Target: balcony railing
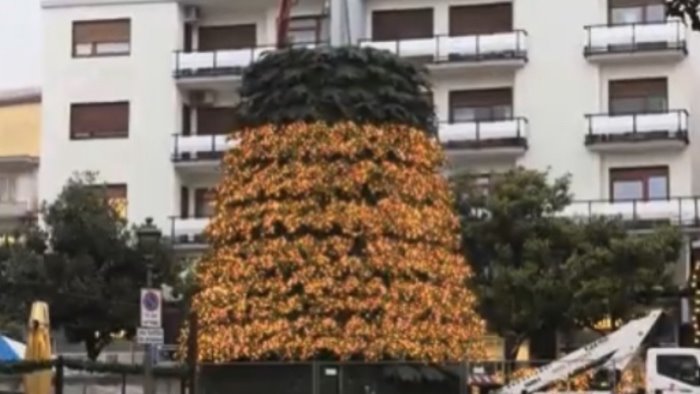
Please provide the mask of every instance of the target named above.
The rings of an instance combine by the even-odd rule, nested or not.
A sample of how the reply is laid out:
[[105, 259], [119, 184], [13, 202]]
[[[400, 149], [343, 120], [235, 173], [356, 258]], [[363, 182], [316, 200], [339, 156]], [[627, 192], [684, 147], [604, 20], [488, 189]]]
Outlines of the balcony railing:
[[678, 50], [686, 53], [686, 31], [684, 26], [680, 21], [674, 20], [655, 23], [641, 23], [586, 26], [586, 44], [584, 52], [586, 57], [601, 54], [626, 53], [654, 50]]
[[28, 214], [33, 209], [30, 203], [26, 201], [0, 201], [0, 218], [15, 218], [22, 217]]
[[429, 58], [435, 63], [452, 62], [466, 62], [505, 59], [527, 59], [527, 33], [521, 29], [516, 31], [483, 35], [455, 36], [438, 35], [434, 37], [424, 38], [377, 41], [366, 39], [360, 40], [360, 47], [370, 47], [382, 50], [386, 50], [401, 57], [410, 58]]
[[663, 112], [627, 114], [592, 114], [587, 116], [589, 131], [585, 142], [589, 145], [594, 143], [675, 139], [688, 143], [688, 121], [689, 115], [686, 110], [671, 110]]
[[171, 232], [172, 242], [175, 244], [202, 244], [206, 242], [204, 235], [204, 231], [211, 218], [187, 218], [173, 217], [171, 220]]
[[677, 225], [694, 227], [700, 225], [700, 196], [692, 197], [677, 197], [661, 200], [639, 200], [617, 201], [603, 200], [575, 201], [562, 212], [561, 216], [576, 218], [588, 218], [597, 216], [618, 217], [625, 221], [641, 223], [648, 223], [665, 222]]
[[[276, 50], [276, 45], [265, 45], [248, 48], [240, 49], [194, 52], [175, 51], [174, 67], [173, 74], [177, 78], [196, 76], [216, 76], [231, 75], [238, 76], [242, 75], [244, 69], [268, 53]], [[293, 46], [312, 48], [324, 45], [315, 43], [300, 43]]]
[[439, 140], [446, 148], [467, 149], [474, 149], [494, 147], [527, 147], [527, 119], [522, 117], [513, 118], [498, 120], [482, 120], [470, 122], [462, 122], [440, 123], [438, 134]]
[[217, 160], [221, 158], [224, 152], [238, 145], [238, 141], [230, 139], [228, 135], [187, 135], [175, 134], [172, 155], [173, 161]]

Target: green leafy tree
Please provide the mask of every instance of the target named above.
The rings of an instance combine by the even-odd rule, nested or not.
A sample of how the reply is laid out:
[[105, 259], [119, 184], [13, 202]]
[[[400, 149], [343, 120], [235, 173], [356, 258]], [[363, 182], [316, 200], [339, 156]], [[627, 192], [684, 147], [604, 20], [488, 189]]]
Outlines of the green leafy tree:
[[671, 16], [676, 16], [690, 22], [691, 27], [695, 30], [700, 30], [700, 0], [666, 0], [667, 8], [667, 13]]
[[490, 329], [505, 339], [506, 344], [504, 357], [510, 360], [514, 359], [522, 342], [544, 329], [561, 325], [572, 296], [562, 272], [567, 254], [573, 247], [575, 227], [569, 221], [553, 216], [570, 202], [567, 178], [558, 179], [553, 185], [547, 183], [546, 174], [518, 169], [497, 177], [490, 194], [483, 194], [466, 180], [457, 183], [461, 198], [460, 208], [463, 219], [464, 239], [469, 261], [473, 265], [481, 315], [489, 322]]
[[483, 193], [466, 178], [455, 183], [460, 198], [459, 205], [462, 216], [465, 250], [474, 269], [476, 286], [480, 302], [480, 310], [492, 330], [506, 339], [505, 358], [514, 359], [522, 342], [527, 339], [552, 338], [555, 331], [575, 328], [594, 327], [597, 322], [608, 317], [625, 320], [633, 316], [652, 301], [636, 295], [672, 285], [670, 269], [678, 258], [681, 242], [680, 233], [666, 227], [647, 235], [631, 235], [618, 218], [596, 218], [582, 222], [563, 217], [560, 213], [571, 202], [568, 177], [563, 177], [549, 183], [547, 173], [517, 168], [495, 177], [490, 193]]
[[[51, 319], [54, 328], [62, 328], [68, 340], [74, 342], [83, 342], [89, 359], [96, 359], [102, 349], [111, 342], [116, 333], [132, 337], [139, 322], [138, 307], [139, 289], [145, 285], [146, 271], [145, 254], [154, 254], [154, 284], [172, 283], [174, 273], [168, 248], [164, 245], [153, 251], [142, 250], [135, 240], [134, 231], [130, 229], [113, 202], [108, 200], [93, 174], [81, 174], [70, 180], [55, 201], [43, 208], [45, 233], [36, 231], [34, 236], [28, 237], [24, 247], [15, 251], [5, 263], [4, 279], [19, 290], [13, 296], [25, 303], [40, 297], [50, 303]], [[40, 250], [42, 245], [48, 246], [47, 250]]]
[[574, 282], [573, 302], [569, 311], [569, 317], [580, 327], [598, 329], [596, 324], [603, 319], [610, 319], [612, 329], [616, 329], [620, 322], [629, 320], [642, 312], [652, 304], [663, 302], [652, 295], [674, 290], [672, 271], [678, 260], [682, 244], [682, 238], [678, 228], [662, 227], [651, 233], [631, 235], [620, 220], [600, 217], [580, 226], [581, 238], [567, 264], [567, 271]]

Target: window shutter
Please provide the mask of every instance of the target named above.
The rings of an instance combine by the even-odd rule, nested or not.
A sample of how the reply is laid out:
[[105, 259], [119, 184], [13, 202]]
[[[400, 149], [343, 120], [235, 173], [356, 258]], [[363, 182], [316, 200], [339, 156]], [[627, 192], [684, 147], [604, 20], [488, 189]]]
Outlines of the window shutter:
[[610, 81], [609, 88], [609, 95], [611, 99], [620, 98], [640, 97], [661, 96], [667, 97], [667, 78], [655, 78], [653, 79], [646, 79], [624, 80]]
[[638, 7], [642, 6], [651, 5], [657, 5], [655, 4], [663, 5], [665, 0], [609, 0], [610, 8]]
[[182, 135], [183, 135], [187, 136], [191, 134], [191, 111], [192, 109], [188, 106], [184, 105], [182, 108]]
[[499, 3], [493, 4], [469, 6], [456, 6], [450, 7], [449, 14], [449, 34], [452, 36], [488, 34], [513, 31], [512, 8], [511, 3]]
[[189, 189], [186, 187], [181, 187], [180, 192], [180, 214], [181, 218], [188, 218], [189, 216]]
[[71, 136], [74, 138], [107, 137], [114, 136], [128, 136], [129, 126], [129, 102], [116, 102], [114, 103], [96, 103], [74, 104], [71, 107]]
[[216, 134], [218, 135], [231, 133], [236, 127], [236, 116], [235, 109], [230, 107], [199, 107], [197, 110], [197, 134], [202, 134], [209, 135]]
[[83, 21], [79, 22], [74, 22], [74, 44], [105, 43], [130, 42], [130, 20], [126, 19], [120, 20]]
[[213, 208], [212, 204], [215, 197], [214, 189], [199, 188], [195, 190], [195, 217], [201, 218], [202, 217], [210, 217], [213, 213]]
[[468, 90], [464, 91], [450, 91], [450, 108], [461, 107], [480, 107], [503, 106], [508, 106], [512, 105], [512, 90], [508, 88], [501, 89]]
[[210, 51], [232, 49], [254, 48], [257, 44], [256, 31], [256, 24], [247, 24], [245, 25], [219, 26], [201, 26], [199, 29], [199, 51]]
[[372, 38], [377, 41], [422, 38], [434, 37], [433, 16], [433, 8], [423, 8], [419, 9], [380, 11], [374, 11], [372, 15]]

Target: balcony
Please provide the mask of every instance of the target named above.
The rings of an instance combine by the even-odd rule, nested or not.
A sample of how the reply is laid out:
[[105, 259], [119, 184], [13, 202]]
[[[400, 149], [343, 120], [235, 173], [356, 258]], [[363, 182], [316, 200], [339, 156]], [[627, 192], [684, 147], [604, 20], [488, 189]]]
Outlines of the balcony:
[[634, 60], [642, 58], [647, 59], [657, 59], [679, 60], [687, 55], [686, 36], [685, 26], [679, 21], [674, 20], [656, 23], [629, 24], [613, 25], [600, 25], [586, 26], [586, 42], [584, 52], [584, 56], [591, 61], [601, 61], [599, 62]]
[[383, 41], [361, 40], [359, 46], [386, 50], [401, 57], [409, 59], [426, 60], [431, 71], [450, 70], [477, 67], [495, 67], [504, 66], [510, 68], [522, 67], [527, 61], [527, 34], [523, 29], [510, 32], [484, 35], [460, 36], [447, 36], [443, 35], [427, 38], [410, 39]]
[[[176, 51], [174, 57], [173, 74], [180, 86], [192, 89], [212, 89], [221, 88], [222, 84], [226, 87], [235, 87], [240, 83], [244, 69], [266, 54], [276, 50], [275, 45], [265, 45], [250, 48], [201, 52], [192, 52]], [[322, 44], [296, 44], [301, 47], [314, 48]]]
[[527, 149], [527, 119], [519, 117], [501, 120], [485, 120], [469, 122], [442, 123], [439, 127], [438, 136], [439, 140], [445, 149], [448, 156], [453, 162], [462, 159], [470, 159], [482, 157], [499, 157], [512, 158], [523, 154]]
[[25, 217], [32, 211], [32, 207], [30, 205], [27, 201], [0, 201], [0, 219], [17, 219]]
[[689, 143], [688, 134], [688, 112], [684, 110], [674, 110], [658, 113], [612, 114], [595, 114], [586, 116], [589, 130], [584, 143], [593, 151], [631, 151], [654, 148], [661, 149], [682, 149]]
[[171, 239], [174, 245], [183, 248], [202, 248], [207, 244], [204, 236], [204, 231], [210, 219], [208, 218], [183, 218], [175, 217], [171, 219]]
[[238, 146], [238, 141], [230, 139], [228, 135], [187, 135], [175, 134], [172, 155], [172, 160], [178, 168], [189, 171], [218, 171], [220, 161], [226, 151]]
[[640, 200], [620, 201], [599, 200], [583, 201], [575, 201], [564, 210], [560, 215], [577, 219], [586, 219], [597, 216], [618, 217], [627, 222], [634, 227], [642, 228], [664, 223], [687, 227], [700, 227], [700, 197], [677, 197], [664, 200], [652, 200], [644, 201]]

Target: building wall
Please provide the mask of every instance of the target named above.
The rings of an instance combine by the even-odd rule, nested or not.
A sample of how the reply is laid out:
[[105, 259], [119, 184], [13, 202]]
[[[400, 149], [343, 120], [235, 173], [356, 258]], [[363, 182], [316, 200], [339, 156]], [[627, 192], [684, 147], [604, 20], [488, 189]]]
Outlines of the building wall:
[[[688, 33], [688, 56], [679, 62], [659, 59], [610, 64], [600, 64], [587, 60], [583, 54], [585, 39], [584, 26], [607, 23], [607, 0], [594, 0], [571, 2], [556, 0], [514, 0], [513, 5], [513, 28], [527, 31], [528, 63], [517, 71], [493, 69], [464, 70], [458, 75], [435, 75], [431, 79], [438, 118], [445, 120], [448, 114], [448, 95], [450, 90], [509, 87], [513, 89], [514, 115], [528, 118], [528, 151], [516, 160], [477, 160], [469, 169], [478, 172], [499, 171], [514, 165], [549, 171], [552, 177], [571, 174], [571, 189], [576, 199], [603, 199], [609, 197], [608, 176], [610, 167], [627, 166], [669, 165], [672, 196], [686, 196], [700, 192], [700, 180], [696, 164], [700, 164], [699, 115], [700, 94], [696, 93], [698, 66], [700, 62], [700, 33]], [[586, 114], [608, 112], [608, 82], [613, 79], [640, 78], [645, 77], [668, 77], [669, 109], [687, 109], [690, 113], [690, 145], [682, 151], [649, 150], [634, 154], [592, 152], [583, 144], [588, 128]], [[434, 7], [434, 31], [436, 35], [448, 33], [449, 24], [449, 6], [495, 3], [489, 0], [365, 0], [355, 11], [363, 12], [363, 21], [355, 24], [363, 29], [363, 37], [371, 37], [372, 11], [408, 8]], [[558, 17], [543, 18], [543, 10]]]
[[41, 127], [41, 106], [39, 101], [7, 105], [0, 104], [0, 157], [7, 156], [21, 156], [25, 155], [37, 157], [39, 154]]
[[[140, 222], [152, 215], [156, 224], [164, 228], [169, 225], [168, 218], [175, 210], [177, 187], [170, 157], [172, 146], [172, 135], [179, 129], [179, 95], [172, 77], [173, 51], [181, 47], [182, 29], [181, 15], [177, 3], [162, 2], [153, 3], [55, 8], [44, 8], [44, 101], [43, 112], [44, 134], [41, 151], [43, 164], [40, 171], [40, 196], [42, 200], [53, 200], [67, 181], [76, 171], [98, 171], [100, 180], [111, 183], [126, 183], [128, 187], [129, 221]], [[70, 104], [76, 102], [111, 101], [126, 100], [130, 102], [129, 137], [125, 139], [110, 139], [70, 141], [69, 136]], [[109, 18], [131, 18], [131, 55], [118, 57], [72, 58], [72, 21]]]

